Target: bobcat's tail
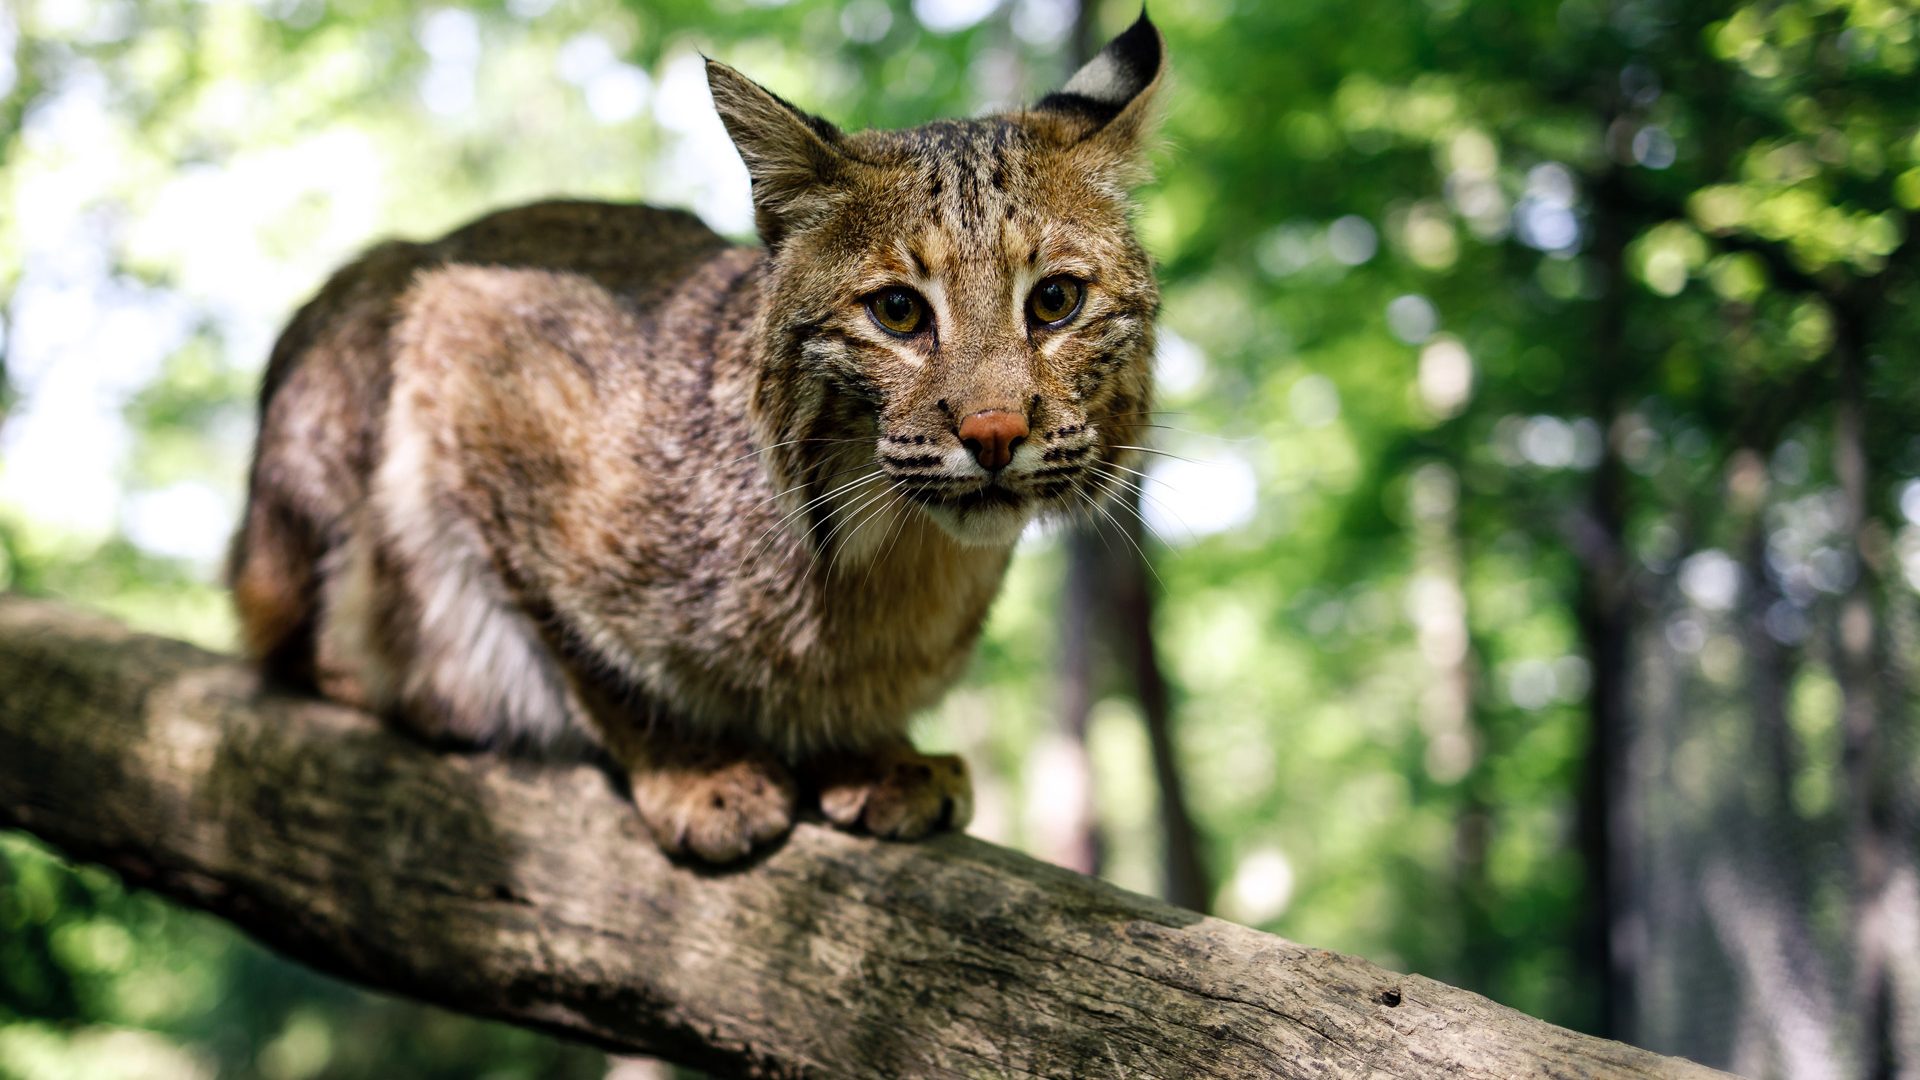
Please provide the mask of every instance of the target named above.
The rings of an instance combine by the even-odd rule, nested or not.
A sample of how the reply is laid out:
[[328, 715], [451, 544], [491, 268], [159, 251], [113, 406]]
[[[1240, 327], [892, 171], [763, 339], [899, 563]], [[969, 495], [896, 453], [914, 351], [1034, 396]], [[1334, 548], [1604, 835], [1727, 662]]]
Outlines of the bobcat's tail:
[[256, 483], [244, 520], [230, 551], [227, 573], [247, 655], [260, 664], [271, 677], [309, 688], [315, 681], [315, 638], [318, 620], [318, 561], [322, 551], [316, 537], [301, 515]]

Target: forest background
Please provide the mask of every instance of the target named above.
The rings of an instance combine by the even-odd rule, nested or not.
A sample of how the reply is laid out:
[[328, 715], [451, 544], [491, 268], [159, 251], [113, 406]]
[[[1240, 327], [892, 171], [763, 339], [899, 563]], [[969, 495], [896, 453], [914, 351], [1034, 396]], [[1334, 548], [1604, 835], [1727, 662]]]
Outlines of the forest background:
[[[1166, 283], [1156, 453], [1098, 529], [1028, 538], [965, 685], [921, 723], [926, 742], [969, 754], [979, 776], [978, 834], [1302, 941], [1436, 976], [1550, 1020], [1762, 1077], [1920, 1076], [1920, 710], [1920, 243], [1920, 17], [1906, 0], [1288, 0], [1182, 0], [1154, 7], [1175, 67], [1158, 181], [1141, 193], [1140, 228]], [[9, 0], [0, 6], [0, 587], [69, 599], [219, 649], [234, 639], [217, 567], [242, 498], [256, 382], [276, 328], [334, 266], [383, 235], [433, 236], [490, 208], [558, 193], [689, 206], [725, 234], [750, 237], [747, 179], [710, 108], [699, 55], [711, 53], [844, 126], [899, 126], [1033, 100], [1138, 10], [1117, 0], [529, 0], [433, 8], [390, 0]], [[535, 1035], [349, 989], [267, 953], [225, 925], [140, 894], [14, 834], [0, 837], [0, 1077], [596, 1076], [639, 1067]]]

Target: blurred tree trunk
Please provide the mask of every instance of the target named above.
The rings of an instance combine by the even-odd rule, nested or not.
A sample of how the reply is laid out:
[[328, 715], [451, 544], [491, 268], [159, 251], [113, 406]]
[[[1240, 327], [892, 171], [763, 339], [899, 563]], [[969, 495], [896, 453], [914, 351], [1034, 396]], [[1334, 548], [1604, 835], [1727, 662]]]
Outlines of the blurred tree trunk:
[[[1054, 757], [1060, 767], [1077, 770], [1080, 790], [1070, 799], [1062, 798], [1055, 813], [1065, 810], [1073, 819], [1050, 821], [1036, 836], [1042, 858], [1094, 876], [1102, 871], [1104, 845], [1100, 832], [1087, 737], [1091, 711], [1099, 695], [1095, 656], [1100, 594], [1108, 569], [1100, 558], [1096, 540], [1092, 524], [1083, 524], [1068, 533], [1066, 578], [1063, 593], [1058, 661], [1059, 709]], [[1069, 65], [1074, 70], [1091, 58], [1098, 45], [1094, 40], [1097, 0], [1084, 0], [1076, 8], [1070, 43]]]
[[1890, 915], [1887, 894], [1893, 850], [1890, 790], [1880, 728], [1881, 711], [1876, 654], [1880, 634], [1876, 604], [1878, 588], [1869, 541], [1871, 517], [1862, 329], [1843, 311], [1839, 314], [1835, 346], [1839, 385], [1834, 418], [1834, 472], [1842, 495], [1843, 531], [1855, 565], [1854, 581], [1842, 599], [1835, 634], [1835, 671], [1842, 697], [1842, 767], [1847, 795], [1847, 844], [1854, 877], [1854, 1006], [1861, 1023], [1859, 1057], [1864, 1076], [1892, 1078], [1896, 1073], [1891, 1027], [1892, 1018], [1887, 952]]
[[1464, 456], [1457, 447], [1450, 449], [1444, 460], [1419, 467], [1409, 486], [1410, 518], [1414, 523], [1416, 576], [1412, 598], [1417, 643], [1427, 665], [1429, 681], [1420, 699], [1420, 723], [1426, 743], [1423, 765], [1428, 776], [1439, 784], [1460, 782], [1460, 798], [1454, 821], [1452, 872], [1459, 923], [1453, 958], [1461, 983], [1497, 993], [1497, 958], [1503, 945], [1487, 863], [1492, 814], [1485, 768], [1489, 737], [1482, 708], [1479, 649], [1473, 638], [1467, 604], [1467, 535], [1461, 519], [1458, 463]]
[[0, 298], [0, 426], [4, 424], [11, 412], [14, 401], [14, 391], [10, 377], [8, 361], [11, 336], [12, 321], [8, 315], [10, 308], [10, 295]]
[[[1162, 841], [1162, 897], [1182, 906], [1206, 911], [1212, 892], [1177, 758], [1171, 695], [1159, 657], [1153, 627], [1155, 598], [1151, 573], [1143, 553], [1148, 542], [1140, 519], [1138, 493], [1129, 491], [1115, 497], [1107, 509], [1114, 520], [1081, 525], [1069, 537], [1060, 652], [1061, 734], [1084, 759], [1087, 720], [1102, 686], [1123, 680], [1100, 677], [1103, 667], [1120, 674], [1137, 700], [1150, 747]], [[1072, 841], [1056, 840], [1048, 847], [1098, 866], [1103, 846], [1090, 798], [1079, 837]]]
[[1579, 836], [1587, 883], [1587, 911], [1581, 953], [1588, 973], [1602, 989], [1594, 1030], [1596, 1034], [1623, 1031], [1632, 1001], [1632, 960], [1618, 934], [1630, 914], [1631, 865], [1625, 854], [1632, 832], [1632, 814], [1626, 798], [1628, 749], [1631, 738], [1629, 694], [1629, 645], [1634, 627], [1629, 584], [1624, 571], [1624, 518], [1620, 492], [1621, 462], [1609, 451], [1596, 471], [1587, 509], [1594, 547], [1582, 565], [1577, 616], [1592, 677], [1588, 706], [1588, 752], [1579, 809]]
[[1128, 544], [1115, 551], [1119, 569], [1112, 579], [1117, 617], [1110, 624], [1117, 638], [1115, 650], [1130, 673], [1150, 744], [1153, 771], [1159, 794], [1158, 804], [1163, 846], [1162, 896], [1173, 904], [1202, 911], [1210, 910], [1211, 884], [1201, 855], [1199, 837], [1188, 806], [1173, 733], [1174, 721], [1169, 690], [1158, 655], [1153, 628], [1155, 599], [1143, 548], [1148, 541], [1142, 523], [1139, 492], [1130, 490], [1115, 500], [1121, 505], [1119, 528]]
[[[1767, 812], [1777, 834], [1774, 840], [1800, 847], [1794, 826], [1792, 786], [1799, 756], [1787, 711], [1788, 691], [1798, 664], [1797, 654], [1783, 646], [1772, 624], [1784, 599], [1770, 572], [1767, 560], [1768, 535], [1764, 494], [1755, 496], [1750, 504], [1739, 491], [1733, 492], [1734, 509], [1746, 516], [1741, 556], [1744, 587], [1740, 596], [1740, 633], [1746, 660], [1744, 667], [1754, 733], [1766, 773]], [[1758, 472], [1763, 478], [1765, 467], [1760, 452], [1749, 447], [1736, 457], [1733, 473]]]
[[1630, 651], [1637, 623], [1626, 534], [1626, 468], [1616, 444], [1623, 396], [1634, 364], [1623, 339], [1627, 312], [1626, 243], [1633, 234], [1628, 198], [1619, 169], [1609, 167], [1592, 185], [1592, 256], [1600, 274], [1600, 294], [1593, 308], [1592, 351], [1582, 365], [1589, 373], [1587, 407], [1604, 434], [1602, 453], [1589, 482], [1584, 506], [1576, 512], [1575, 543], [1579, 569], [1575, 615], [1592, 675], [1588, 701], [1588, 748], [1578, 812], [1578, 836], [1587, 881], [1587, 905], [1578, 953], [1590, 984], [1600, 988], [1593, 1029], [1597, 1034], [1630, 1031], [1636, 965], [1633, 932], [1641, 923], [1631, 855], [1637, 828], [1628, 762], [1635, 730], [1630, 697]]
[[1097, 549], [1100, 543], [1089, 526], [1073, 530], [1067, 537], [1067, 568], [1063, 593], [1058, 664], [1059, 680], [1058, 748], [1054, 753], [1055, 769], [1068, 768], [1079, 774], [1069, 782], [1076, 782], [1077, 790], [1049, 805], [1055, 814], [1065, 811], [1070, 819], [1046, 822], [1036, 836], [1041, 846], [1037, 853], [1048, 860], [1086, 874], [1099, 874], [1103, 867], [1104, 842], [1098, 820], [1087, 735], [1091, 711], [1098, 696], [1095, 656], [1095, 627], [1099, 619], [1099, 596], [1106, 568]]
[[[1067, 584], [1064, 595], [1059, 655], [1061, 710], [1058, 729], [1066, 747], [1065, 754], [1085, 762], [1088, 718], [1102, 686], [1096, 656], [1109, 655], [1124, 672], [1139, 705], [1150, 747], [1162, 839], [1162, 896], [1170, 902], [1203, 911], [1210, 907], [1212, 886], [1200, 852], [1200, 841], [1188, 807], [1174, 739], [1171, 697], [1154, 639], [1154, 599], [1138, 492], [1122, 484], [1109, 509], [1113, 520], [1099, 518], [1074, 530], [1067, 543]], [[1064, 860], [1089, 873], [1099, 870], [1102, 845], [1090, 783], [1083, 817], [1070, 838], [1054, 842]], [[1071, 37], [1074, 67], [1089, 61], [1098, 45], [1097, 2], [1088, 0], [1078, 7]]]

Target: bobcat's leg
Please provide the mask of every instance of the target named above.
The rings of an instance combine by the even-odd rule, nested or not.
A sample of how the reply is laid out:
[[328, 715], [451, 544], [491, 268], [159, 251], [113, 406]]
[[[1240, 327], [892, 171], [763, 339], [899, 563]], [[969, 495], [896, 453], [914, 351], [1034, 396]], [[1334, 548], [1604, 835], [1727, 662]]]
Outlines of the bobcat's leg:
[[818, 792], [823, 814], [836, 825], [894, 839], [914, 839], [939, 830], [964, 828], [972, 816], [972, 791], [965, 761], [956, 755], [923, 755], [904, 738], [890, 741], [864, 753], [833, 753], [809, 762], [809, 777]]
[[659, 846], [670, 855], [690, 855], [714, 864], [735, 861], [784, 836], [790, 829], [796, 812], [797, 788], [791, 772], [769, 753], [722, 744], [681, 740], [658, 728], [649, 731], [611, 730], [603, 724], [607, 745], [629, 777], [633, 798], [640, 816]]

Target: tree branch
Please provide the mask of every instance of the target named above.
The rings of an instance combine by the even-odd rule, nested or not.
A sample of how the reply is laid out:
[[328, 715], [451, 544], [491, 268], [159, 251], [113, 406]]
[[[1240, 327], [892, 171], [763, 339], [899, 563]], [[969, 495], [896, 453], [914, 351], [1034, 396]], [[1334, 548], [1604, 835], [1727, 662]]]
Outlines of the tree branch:
[[645, 838], [625, 800], [595, 767], [434, 752], [349, 709], [263, 691], [240, 664], [47, 603], [0, 596], [0, 825], [23, 827], [69, 853], [238, 924], [270, 945], [334, 974], [440, 1005], [723, 1072], [784, 1076], [1491, 1076], [1710, 1077], [1711, 1070], [1556, 1028], [1463, 991], [1177, 909], [961, 836], [915, 845], [877, 843], [808, 824], [753, 867], [723, 874], [669, 864]]

